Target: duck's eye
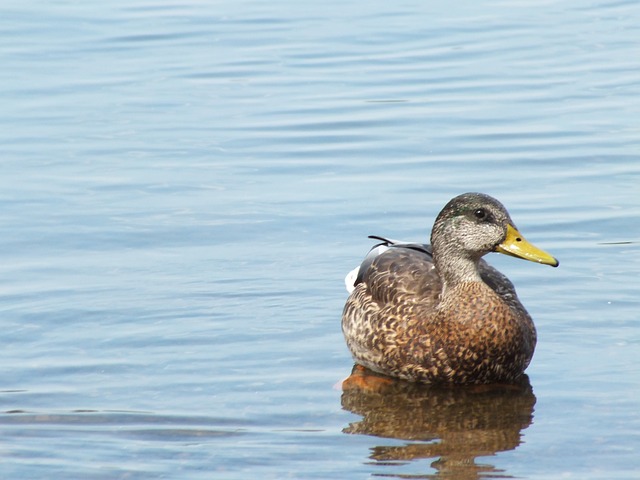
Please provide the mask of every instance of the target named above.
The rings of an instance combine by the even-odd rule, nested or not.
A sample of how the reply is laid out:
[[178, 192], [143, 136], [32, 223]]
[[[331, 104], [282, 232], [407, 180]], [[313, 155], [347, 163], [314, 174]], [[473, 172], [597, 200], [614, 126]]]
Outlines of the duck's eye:
[[487, 218], [487, 214], [485, 210], [481, 208], [474, 211], [474, 215], [477, 219], [481, 220], [485, 220]]

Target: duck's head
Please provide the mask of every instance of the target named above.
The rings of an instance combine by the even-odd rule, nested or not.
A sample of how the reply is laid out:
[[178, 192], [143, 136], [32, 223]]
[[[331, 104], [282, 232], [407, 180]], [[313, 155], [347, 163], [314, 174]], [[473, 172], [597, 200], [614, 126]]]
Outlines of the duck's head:
[[445, 206], [436, 219], [432, 232], [431, 238], [437, 265], [439, 256], [444, 261], [454, 261], [455, 257], [476, 261], [488, 252], [498, 252], [526, 260], [556, 267], [560, 264], [553, 256], [529, 243], [518, 231], [504, 206], [494, 198], [482, 193], [465, 193], [454, 198]]

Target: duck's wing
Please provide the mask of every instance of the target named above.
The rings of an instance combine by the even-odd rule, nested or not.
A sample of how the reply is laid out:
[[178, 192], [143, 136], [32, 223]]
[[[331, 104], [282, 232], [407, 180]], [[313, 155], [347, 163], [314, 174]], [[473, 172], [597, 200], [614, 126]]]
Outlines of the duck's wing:
[[378, 240], [381, 242], [372, 247], [364, 259], [361, 265], [350, 271], [345, 278], [345, 285], [350, 294], [358, 284], [363, 282], [364, 276], [375, 259], [390, 248], [409, 248], [423, 253], [432, 258], [432, 253], [431, 246], [427, 244], [412, 243], [389, 239], [379, 236], [372, 235], [367, 238]]
[[351, 272], [352, 290], [361, 284], [365, 284], [367, 292], [371, 299], [380, 305], [399, 302], [412, 303], [419, 301], [428, 301], [435, 305], [441, 289], [441, 282], [433, 263], [431, 245], [399, 241], [376, 236], [369, 237], [380, 241], [368, 253], [355, 274], [355, 270]]

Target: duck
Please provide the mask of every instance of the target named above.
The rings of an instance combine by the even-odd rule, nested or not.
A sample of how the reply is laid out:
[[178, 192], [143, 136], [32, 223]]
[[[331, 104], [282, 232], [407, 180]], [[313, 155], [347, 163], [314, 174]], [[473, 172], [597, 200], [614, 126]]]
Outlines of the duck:
[[481, 258], [492, 251], [554, 267], [559, 265], [558, 260], [526, 240], [516, 227], [507, 210], [498, 200], [486, 194], [472, 192], [459, 195], [449, 201], [435, 219], [429, 244], [404, 242], [377, 236], [369, 237], [381, 242], [373, 246], [360, 265], [349, 273], [345, 280], [349, 294], [342, 313], [342, 330], [348, 347], [356, 364], [380, 374], [412, 382], [435, 384], [470, 384], [515, 383], [524, 373], [532, 358], [537, 340], [536, 328], [531, 317], [519, 300], [512, 282]]

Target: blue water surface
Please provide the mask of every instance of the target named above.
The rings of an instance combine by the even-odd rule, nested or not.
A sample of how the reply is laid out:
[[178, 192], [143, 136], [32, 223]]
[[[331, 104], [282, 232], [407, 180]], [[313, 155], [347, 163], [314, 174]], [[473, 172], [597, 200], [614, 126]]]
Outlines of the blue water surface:
[[[638, 283], [640, 272], [640, 5], [633, 1], [345, 2], [242, 1], [234, 2], [119, 0], [106, 2], [5, 2], [0, 8], [0, 146], [0, 310], [2, 353], [0, 368], [0, 477], [8, 479], [425, 478], [635, 479], [640, 468], [640, 341]], [[369, 233], [426, 242], [434, 217], [450, 198], [465, 191], [482, 191], [501, 199], [526, 237], [561, 260], [556, 270], [491, 254], [487, 259], [511, 278], [538, 327], [538, 348], [528, 372], [531, 389], [522, 392], [448, 393], [402, 388], [383, 396], [342, 393], [338, 383], [351, 372], [352, 361], [341, 334], [340, 317], [346, 294], [342, 278], [370, 248]]]

